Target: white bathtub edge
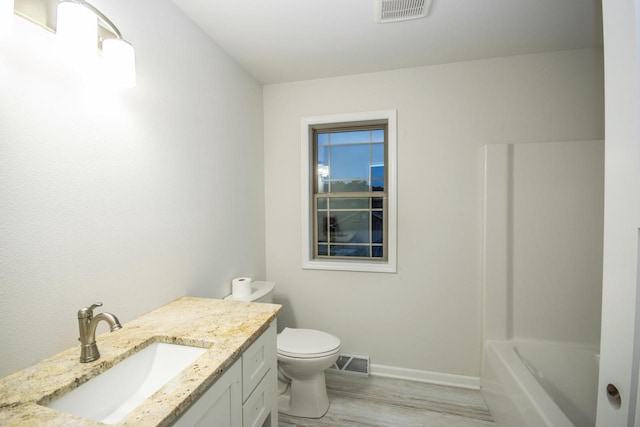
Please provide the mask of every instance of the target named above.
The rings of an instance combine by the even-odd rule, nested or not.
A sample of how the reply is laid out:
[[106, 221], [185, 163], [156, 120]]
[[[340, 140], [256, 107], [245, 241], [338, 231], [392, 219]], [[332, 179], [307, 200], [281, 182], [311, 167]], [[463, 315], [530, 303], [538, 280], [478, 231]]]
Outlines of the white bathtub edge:
[[[497, 425], [513, 427], [522, 425], [556, 427], [573, 427], [573, 424], [547, 394], [542, 387], [524, 365], [514, 350], [514, 342], [488, 341], [485, 346], [485, 365], [483, 369], [481, 390]], [[491, 387], [495, 388], [497, 380], [503, 389], [502, 393], [510, 399], [513, 399], [511, 403], [497, 403], [495, 399], [496, 393], [492, 396], [486, 394], [485, 390], [492, 381]], [[517, 410], [518, 414], [513, 413], [507, 414], [501, 413], [503, 408], [513, 405]], [[493, 374], [499, 378], [489, 378], [489, 369], [494, 369]], [[513, 420], [520, 416], [517, 425]]]

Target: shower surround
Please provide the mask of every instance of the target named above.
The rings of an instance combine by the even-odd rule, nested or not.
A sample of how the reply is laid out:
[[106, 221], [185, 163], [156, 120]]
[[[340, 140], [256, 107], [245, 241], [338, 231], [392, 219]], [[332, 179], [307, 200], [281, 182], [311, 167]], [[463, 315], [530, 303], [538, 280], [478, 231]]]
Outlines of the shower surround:
[[[601, 307], [603, 209], [604, 195], [604, 143], [600, 141], [565, 142], [489, 145], [485, 147], [484, 218], [484, 355], [481, 379], [483, 393], [498, 425], [564, 426], [579, 425], [595, 425], [595, 415]], [[584, 378], [584, 384], [573, 390], [567, 386], [574, 382], [571, 378]]]

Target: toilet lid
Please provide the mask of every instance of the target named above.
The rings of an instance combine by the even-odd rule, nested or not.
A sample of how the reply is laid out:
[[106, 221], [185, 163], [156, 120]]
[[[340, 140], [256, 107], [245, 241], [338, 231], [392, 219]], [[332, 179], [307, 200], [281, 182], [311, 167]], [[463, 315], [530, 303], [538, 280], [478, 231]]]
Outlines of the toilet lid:
[[300, 358], [308, 358], [319, 357], [339, 351], [341, 343], [338, 338], [325, 332], [315, 330], [307, 329], [285, 328], [277, 337], [277, 349], [278, 353], [286, 356]]

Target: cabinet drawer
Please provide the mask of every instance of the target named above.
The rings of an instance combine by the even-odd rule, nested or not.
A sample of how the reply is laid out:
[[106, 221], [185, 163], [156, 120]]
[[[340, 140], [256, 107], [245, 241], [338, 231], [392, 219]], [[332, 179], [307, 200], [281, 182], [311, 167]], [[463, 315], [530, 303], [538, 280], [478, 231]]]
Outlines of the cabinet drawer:
[[275, 406], [275, 401], [277, 392], [276, 373], [272, 368], [262, 379], [243, 406], [243, 427], [260, 427], [271, 413], [272, 410]]
[[242, 362], [243, 388], [243, 403], [250, 396], [252, 392], [260, 382], [270, 368], [275, 371], [277, 361], [276, 338], [276, 322], [274, 321], [266, 331], [243, 353]]

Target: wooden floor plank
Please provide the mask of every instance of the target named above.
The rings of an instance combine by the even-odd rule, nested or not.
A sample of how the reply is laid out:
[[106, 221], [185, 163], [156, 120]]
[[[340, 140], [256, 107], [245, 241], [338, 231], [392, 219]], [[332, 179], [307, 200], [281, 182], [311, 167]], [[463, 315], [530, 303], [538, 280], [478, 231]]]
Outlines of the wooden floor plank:
[[280, 427], [323, 427], [338, 426], [349, 427], [427, 426], [494, 427], [490, 413], [479, 391], [374, 376], [370, 377], [341, 374], [328, 371], [326, 375], [328, 392], [331, 405], [326, 415], [319, 419], [307, 419], [280, 414]]

